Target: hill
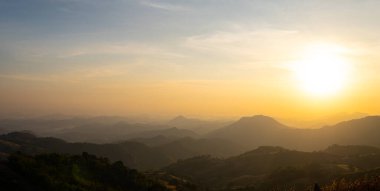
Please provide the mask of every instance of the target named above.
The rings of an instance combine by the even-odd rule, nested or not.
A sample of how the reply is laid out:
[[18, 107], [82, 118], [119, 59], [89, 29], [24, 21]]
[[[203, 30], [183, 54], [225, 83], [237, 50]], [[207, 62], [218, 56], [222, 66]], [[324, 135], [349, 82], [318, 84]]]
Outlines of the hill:
[[332, 126], [328, 126], [317, 129], [301, 129], [291, 128], [278, 122], [272, 118], [264, 116], [253, 116], [251, 117], [244, 117], [232, 124], [223, 128], [213, 131], [205, 136], [208, 137], [219, 138], [235, 142], [243, 146], [247, 150], [263, 145], [278, 146], [299, 150], [306, 151], [320, 150], [332, 144], [351, 145], [367, 145], [379, 147], [380, 145], [380, 139], [378, 139], [378, 135], [380, 135], [380, 116], [373, 116], [342, 122]]
[[281, 145], [278, 138], [283, 130], [289, 127], [281, 124], [272, 118], [259, 115], [261, 116], [243, 117], [237, 121], [223, 128], [214, 131], [209, 133], [206, 137], [211, 137], [224, 139], [236, 142], [244, 146], [248, 149], [254, 148], [263, 145]]
[[17, 151], [21, 151], [30, 154], [51, 153], [49, 152], [72, 154], [80, 154], [83, 152], [87, 152], [99, 156], [106, 157], [113, 161], [121, 160], [129, 167], [143, 169], [158, 168], [173, 162], [173, 161], [158, 151], [143, 144], [134, 142], [125, 142], [114, 144], [103, 144], [81, 143], [68, 143], [60, 139], [45, 137], [40, 138], [28, 133], [22, 132], [15, 132], [0, 136], [0, 151], [9, 154]]
[[[285, 149], [280, 147], [263, 146], [243, 154], [225, 159], [221, 159], [208, 156], [201, 156], [179, 161], [165, 168], [168, 172], [180, 177], [186, 178], [206, 187], [220, 189], [249, 187], [253, 190], [269, 190], [277, 186], [293, 186], [298, 190], [302, 190], [307, 186], [315, 183], [326, 184], [332, 180], [340, 177], [344, 175], [353, 174], [370, 170], [380, 167], [380, 154], [363, 155], [359, 154], [347, 156], [342, 156], [323, 151], [317, 152], [303, 152]], [[350, 148], [335, 145], [334, 147], [343, 147], [335, 149], [344, 149], [349, 150]], [[332, 151], [329, 147], [326, 151]]]
[[128, 167], [140, 169], [158, 169], [171, 163], [175, 162], [179, 159], [183, 159], [200, 155], [208, 154], [213, 156], [224, 157], [234, 155], [239, 153], [242, 151], [240, 147], [228, 141], [217, 139], [196, 139], [188, 137], [184, 138], [179, 138], [160, 145], [148, 146], [142, 143], [130, 141], [125, 141], [117, 143], [107, 144], [79, 143], [69, 143], [57, 138], [47, 137], [37, 137], [29, 132], [15, 132], [7, 134], [0, 135], [0, 157], [4, 158], [8, 155], [17, 151], [21, 151], [29, 154], [50, 153], [50, 152], [72, 154], [81, 154], [82, 152], [86, 152], [100, 156], [109, 158], [112, 161], [122, 160]]
[[221, 121], [209, 121], [192, 118], [188, 118], [184, 116], [180, 115], [168, 121], [166, 124], [170, 126], [177, 127], [183, 129], [189, 129], [199, 134], [204, 134], [228, 125], [231, 122]]
[[376, 147], [359, 145], [344, 145], [346, 146], [340, 145], [332, 145], [325, 149], [324, 152], [334, 154], [341, 156], [351, 156], [358, 155], [362, 156], [369, 155], [373, 155], [380, 154], [380, 149]]
[[146, 131], [166, 129], [170, 126], [155, 124], [139, 123], [127, 118], [113, 117], [94, 117], [90, 118], [76, 117], [71, 118], [42, 118], [20, 119], [6, 119], [0, 120], [0, 132], [7, 133], [18, 131], [25, 131], [25, 130], [34, 132], [37, 136], [43, 136], [56, 137], [71, 142], [81, 142], [104, 143], [108, 143], [117, 141], [126, 140], [130, 134], [134, 134]]
[[105, 158], [99, 158], [95, 156], [84, 153], [80, 155], [70, 155], [44, 154], [35, 156], [31, 156], [19, 153], [9, 156], [9, 161], [0, 163], [0, 178], [1, 188], [8, 191], [46, 190], [57, 191], [75, 191], [79, 190], [84, 191], [110, 190], [114, 191], [129, 190], [142, 191], [147, 190], [161, 191], [172, 190], [162, 182], [149, 178], [135, 170], [126, 168], [121, 161], [111, 163]]
[[227, 157], [239, 154], [243, 152], [242, 148], [238, 145], [232, 142], [221, 139], [196, 139], [188, 137], [180, 139], [175, 141], [164, 144], [157, 147], [160, 151], [164, 153], [169, 157], [173, 159], [184, 159], [196, 156], [203, 155], [209, 155], [217, 157]]
[[125, 137], [131, 137], [135, 139], [138, 138], [149, 138], [153, 137], [162, 136], [170, 138], [178, 138], [191, 137], [195, 138], [200, 136], [196, 133], [190, 130], [186, 129], [181, 129], [174, 127], [172, 128], [168, 128], [156, 130], [142, 131], [144, 132], [134, 133], [130, 134]]
[[177, 137], [167, 137], [163, 135], [156, 135], [158, 136], [146, 137], [141, 137], [129, 139], [129, 141], [142, 143], [148, 146], [152, 147], [164, 145], [177, 140], [181, 138]]

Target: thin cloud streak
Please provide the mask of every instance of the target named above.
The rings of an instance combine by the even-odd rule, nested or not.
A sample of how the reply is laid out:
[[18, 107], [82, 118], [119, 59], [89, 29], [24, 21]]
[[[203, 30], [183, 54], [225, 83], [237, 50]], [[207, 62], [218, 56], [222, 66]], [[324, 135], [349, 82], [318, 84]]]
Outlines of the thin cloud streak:
[[[296, 30], [263, 29], [256, 30], [244, 29], [238, 29], [240, 30], [222, 31], [217, 31], [212, 33], [192, 36], [188, 37], [184, 40], [183, 47], [208, 54], [212, 54], [221, 57], [228, 57], [233, 58], [236, 60], [248, 60], [267, 63], [269, 61], [279, 62], [280, 61], [285, 61], [291, 59], [293, 53], [292, 50], [298, 46], [300, 46], [301, 39], [305, 39], [306, 37]], [[283, 45], [292, 45], [293, 49]]]
[[186, 7], [178, 5], [171, 4], [165, 3], [161, 3], [149, 1], [147, 1], [143, 0], [145, 1], [140, 1], [140, 2], [142, 5], [157, 9], [169, 11], [189, 11], [190, 9]]

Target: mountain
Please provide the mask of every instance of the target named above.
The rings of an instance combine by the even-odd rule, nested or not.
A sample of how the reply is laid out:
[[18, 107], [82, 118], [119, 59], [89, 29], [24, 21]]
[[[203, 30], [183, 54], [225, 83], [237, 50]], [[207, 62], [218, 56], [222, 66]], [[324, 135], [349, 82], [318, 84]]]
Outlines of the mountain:
[[247, 150], [253, 148], [264, 145], [277, 146], [282, 146], [288, 148], [306, 151], [319, 150], [333, 144], [353, 145], [359, 145], [380, 146], [380, 139], [378, 139], [378, 135], [380, 135], [380, 116], [371, 116], [353, 120], [342, 122], [332, 126], [327, 126], [317, 129], [303, 129], [291, 128], [278, 122], [272, 118], [264, 116], [254, 116], [252, 117], [243, 117], [238, 121], [230, 125], [207, 134], [206, 137], [219, 138], [235, 142], [241, 145]]
[[22, 119], [8, 119], [0, 120], [0, 132], [5, 133], [27, 130], [35, 133], [39, 136], [43, 136], [56, 137], [71, 142], [82, 142], [103, 143], [107, 143], [124, 140], [131, 134], [134, 134], [146, 131], [156, 130], [169, 128], [169, 126], [156, 124], [149, 124], [143, 123], [129, 122], [125, 121], [130, 119], [119, 117], [115, 117], [99, 116], [101, 117], [83, 118], [60, 118], [56, 119], [44, 118]]
[[19, 151], [30, 154], [48, 153], [53, 152], [57, 153], [80, 154], [83, 152], [87, 152], [99, 156], [106, 157], [113, 161], [122, 160], [128, 167], [142, 169], [152, 169], [161, 167], [167, 165], [173, 161], [156, 149], [151, 148], [143, 144], [134, 142], [128, 142], [128, 141], [116, 144], [103, 144], [81, 143], [68, 143], [60, 139], [45, 137], [40, 138], [28, 133], [22, 132], [15, 132], [0, 136], [0, 152], [4, 153], [8, 155], [16, 151]]
[[380, 154], [380, 149], [376, 147], [360, 145], [344, 145], [346, 146], [338, 145], [332, 145], [325, 149], [324, 152], [341, 156], [349, 156], [360, 155], [358, 156], [373, 155]]
[[55, 132], [52, 132], [43, 136], [51, 136], [56, 137], [72, 142], [81, 142], [104, 143], [108, 143], [128, 139], [126, 138], [132, 137], [136, 134], [149, 131], [154, 131], [168, 128], [167, 126], [151, 124], [133, 123], [129, 123], [124, 121], [120, 121], [115, 123], [106, 123], [92, 122], [92, 121], [70, 128], [65, 128]]
[[13, 191], [46, 190], [50, 190], [54, 191], [63, 190], [71, 191], [78, 190], [86, 191], [105, 190], [122, 191], [120, 190], [143, 191], [154, 190], [161, 191], [169, 191], [169, 183], [150, 178], [135, 170], [126, 168], [121, 161], [111, 163], [105, 158], [101, 158], [85, 153], [78, 155], [43, 154], [35, 156], [31, 156], [19, 153], [9, 156], [9, 161], [0, 163], [0, 181], [2, 190]]
[[177, 140], [181, 138], [175, 137], [167, 137], [163, 135], [156, 135], [158, 136], [148, 137], [143, 137], [129, 139], [129, 141], [142, 143], [148, 146], [153, 147], [164, 145]]
[[166, 123], [174, 126], [180, 126], [189, 128], [191, 127], [203, 125], [201, 124], [204, 122], [198, 119], [193, 119], [187, 118], [181, 115], [177, 116]]
[[174, 127], [172, 128], [163, 129], [157, 130], [153, 130], [145, 131], [137, 133], [133, 133], [126, 136], [126, 137], [137, 138], [149, 138], [159, 136], [164, 136], [170, 138], [174, 138], [193, 137], [198, 137], [200, 136], [196, 133], [190, 130], [186, 129], [181, 129]]
[[[197, 139], [188, 137], [182, 138], [177, 138], [166, 143], [162, 143], [161, 145], [149, 146], [141, 143], [129, 141], [125, 141], [117, 143], [107, 144], [79, 143], [69, 143], [60, 139], [49, 137], [38, 137], [28, 132], [15, 132], [1, 135], [0, 136], [0, 156], [4, 159], [10, 154], [19, 151], [29, 154], [49, 153], [51, 152], [73, 154], [81, 154], [82, 152], [86, 152], [99, 156], [106, 157], [113, 161], [122, 160], [128, 167], [146, 170], [147, 169], [158, 169], [178, 160], [205, 154], [218, 157], [224, 157], [234, 155], [239, 153], [242, 151], [239, 146], [228, 141], [217, 139]], [[160, 139], [164, 137], [159, 137]]]
[[[224, 159], [216, 158], [208, 156], [201, 156], [179, 161], [165, 168], [166, 171], [180, 177], [186, 178], [196, 183], [212, 189], [221, 189], [244, 188], [248, 190], [272, 190], [276, 187], [278, 188], [284, 186], [294, 187], [294, 190], [304, 190], [308, 185], [312, 185], [316, 182], [323, 184], [327, 184], [332, 180], [348, 174], [363, 172], [376, 169], [380, 167], [379, 153], [364, 156], [359, 154], [347, 156], [343, 156], [324, 151], [316, 152], [304, 152], [286, 149], [281, 147], [264, 146], [240, 155]], [[348, 147], [335, 145], [336, 149], [354, 150], [363, 146]]]
[[335, 125], [331, 126], [327, 126], [320, 129], [322, 136], [331, 137], [329, 138], [334, 140], [337, 144], [354, 144], [365, 145], [380, 146], [380, 139], [378, 138], [380, 134], [380, 116], [366, 116], [368, 117], [341, 122]]
[[209, 121], [185, 117], [185, 116], [180, 115], [176, 117], [167, 122], [166, 124], [170, 126], [177, 127], [183, 129], [189, 129], [199, 134], [204, 134], [222, 127], [230, 123], [231, 122], [217, 121]]
[[295, 127], [302, 128], [312, 128], [312, 129], [316, 128], [320, 128], [324, 126], [335, 124], [339, 123], [339, 122], [362, 118], [369, 116], [370, 115], [366, 113], [356, 112], [350, 113], [344, 112], [340, 112], [342, 113], [338, 113], [334, 114], [307, 120], [294, 118], [283, 118], [279, 121], [285, 122], [286, 124], [290, 124]]
[[274, 119], [269, 117], [260, 115], [249, 117], [243, 117], [236, 122], [223, 128], [214, 131], [207, 134], [206, 137], [220, 138], [228, 140], [233, 141], [244, 146], [248, 149], [254, 148], [263, 145], [282, 145], [279, 140], [281, 140], [282, 132], [285, 131], [290, 130], [290, 128], [278, 122]]
[[221, 139], [196, 139], [188, 137], [184, 137], [186, 138], [179, 139], [175, 141], [164, 144], [157, 147], [160, 151], [164, 153], [169, 157], [173, 159], [184, 159], [196, 156], [203, 155], [209, 155], [217, 157], [226, 157], [234, 155], [239, 154], [243, 152], [242, 148], [238, 145], [232, 142]]

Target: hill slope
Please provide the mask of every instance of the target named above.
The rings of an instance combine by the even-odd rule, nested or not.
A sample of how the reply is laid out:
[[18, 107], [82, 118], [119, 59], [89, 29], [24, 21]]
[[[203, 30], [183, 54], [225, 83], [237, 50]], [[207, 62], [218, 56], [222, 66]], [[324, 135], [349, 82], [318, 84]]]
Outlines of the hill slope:
[[[277, 185], [279, 186], [286, 185], [294, 185], [302, 190], [305, 186], [314, 184], [316, 182], [323, 184], [327, 183], [333, 179], [345, 175], [373, 169], [380, 167], [380, 153], [364, 155], [358, 154], [347, 156], [343, 156], [331, 153], [331, 147], [325, 151], [317, 152], [303, 152], [276, 147], [264, 146], [243, 154], [225, 159], [220, 159], [207, 156], [202, 156], [180, 161], [165, 168], [169, 173], [189, 179], [201, 185], [220, 189], [232, 187], [255, 187], [259, 190], [265, 190]], [[335, 145], [335, 150], [351, 150], [355, 151], [358, 146], [348, 147]], [[366, 146], [359, 146], [364, 148]]]
[[81, 154], [82, 152], [86, 152], [111, 159], [113, 161], [121, 160], [129, 167], [143, 169], [158, 168], [173, 162], [173, 161], [157, 150], [140, 143], [132, 142], [126, 142], [115, 144], [103, 144], [81, 143], [68, 143], [59, 139], [46, 137], [44, 138], [40, 138], [28, 133], [22, 132], [15, 132], [4, 135], [0, 135], [0, 146], [1, 152], [10, 153], [17, 151], [21, 151], [30, 154], [48, 153], [51, 152], [73, 154]]
[[148, 178], [135, 170], [129, 169], [124, 166], [122, 162], [111, 163], [105, 158], [100, 158], [84, 153], [80, 155], [73, 156], [69, 155], [47, 154], [39, 155], [33, 157], [19, 153], [10, 155], [9, 161], [0, 164], [0, 181], [2, 189], [9, 191], [13, 190], [17, 191], [36, 190], [69, 191], [80, 190], [84, 191], [109, 190], [118, 191], [125, 190], [146, 191], [151, 190], [164, 191], [169, 190], [164, 184], [158, 181]]
[[333, 126], [328, 126], [318, 129], [301, 129], [291, 128], [278, 122], [272, 118], [264, 116], [254, 116], [252, 117], [243, 117], [238, 121], [228, 126], [209, 133], [207, 137], [215, 137], [232, 141], [244, 146], [248, 150], [263, 145], [280, 146], [288, 148], [306, 151], [319, 150], [333, 144], [341, 144], [346, 145], [350, 144], [359, 145], [363, 145], [380, 146], [380, 139], [377, 138], [380, 134], [380, 116], [372, 116], [354, 120], [339, 123]]

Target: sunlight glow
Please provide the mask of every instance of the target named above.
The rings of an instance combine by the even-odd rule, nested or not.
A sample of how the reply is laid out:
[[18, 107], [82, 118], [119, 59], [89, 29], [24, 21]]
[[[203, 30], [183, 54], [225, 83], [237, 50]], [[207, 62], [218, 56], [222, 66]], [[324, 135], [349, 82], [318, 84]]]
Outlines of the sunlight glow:
[[346, 49], [337, 45], [331, 44], [316, 44], [307, 48], [303, 55], [304, 58], [297, 62], [293, 65], [293, 69], [302, 89], [314, 96], [329, 96], [333, 94], [337, 93], [346, 85], [348, 80], [348, 76], [349, 64], [347, 60], [342, 56]]

